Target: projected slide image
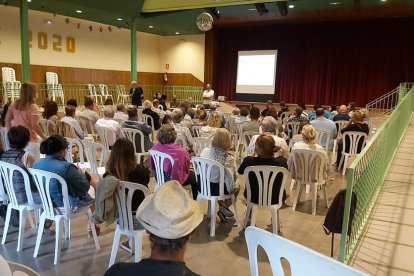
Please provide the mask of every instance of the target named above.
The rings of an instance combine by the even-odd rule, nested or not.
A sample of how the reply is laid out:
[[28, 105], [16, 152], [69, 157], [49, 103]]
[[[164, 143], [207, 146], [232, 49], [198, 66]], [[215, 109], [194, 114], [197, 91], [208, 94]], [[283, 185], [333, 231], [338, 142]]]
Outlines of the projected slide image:
[[237, 75], [237, 85], [274, 85], [275, 71], [275, 55], [247, 55], [245, 56], [239, 56]]

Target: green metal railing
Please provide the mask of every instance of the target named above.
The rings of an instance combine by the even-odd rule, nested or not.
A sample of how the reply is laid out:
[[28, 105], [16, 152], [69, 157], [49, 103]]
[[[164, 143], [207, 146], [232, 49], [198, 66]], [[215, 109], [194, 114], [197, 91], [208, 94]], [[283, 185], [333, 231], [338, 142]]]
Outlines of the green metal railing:
[[[347, 189], [342, 231], [340, 245], [339, 260], [342, 262], [348, 262], [358, 244], [359, 239], [364, 230], [378, 195], [382, 187], [395, 153], [410, 120], [414, 107], [414, 87], [410, 87], [411, 89], [405, 92], [402, 99], [400, 99], [396, 107], [391, 114], [374, 135], [360, 154], [356, 158], [347, 171]], [[357, 204], [356, 209], [351, 227], [351, 234], [349, 237], [347, 234], [351, 203], [351, 197], [353, 191], [357, 196]]]
[[[152, 100], [155, 93], [159, 92], [163, 95], [167, 95], [167, 102], [172, 99], [173, 95], [177, 96], [177, 99], [181, 102], [191, 97], [196, 105], [197, 104], [202, 102], [202, 97], [203, 87], [197, 86], [179, 86], [157, 85], [141, 85], [144, 92], [144, 99]], [[76, 99], [79, 105], [84, 105], [84, 98], [90, 93], [86, 84], [61, 84], [64, 93], [65, 101], [68, 99]], [[119, 86], [123, 87], [126, 94], [129, 94], [129, 85], [124, 85], [107, 85], [109, 94], [111, 95], [114, 104], [118, 103]], [[48, 88], [45, 83], [38, 84], [38, 95], [37, 104], [42, 105], [44, 101], [48, 96]], [[0, 82], [0, 89], [1, 99], [3, 99], [4, 91], [3, 84]], [[65, 103], [61, 102], [59, 97], [56, 100], [59, 106], [63, 106]], [[12, 89], [18, 99], [19, 93], [19, 89]], [[100, 94], [98, 84], [94, 84], [98, 95]]]

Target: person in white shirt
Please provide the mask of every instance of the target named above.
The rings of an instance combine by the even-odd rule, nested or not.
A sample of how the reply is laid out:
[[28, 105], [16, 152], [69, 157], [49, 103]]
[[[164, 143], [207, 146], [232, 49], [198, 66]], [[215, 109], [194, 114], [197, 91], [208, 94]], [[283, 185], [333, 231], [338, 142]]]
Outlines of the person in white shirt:
[[117, 105], [117, 111], [114, 115], [114, 117], [113, 119], [120, 123], [121, 126], [127, 119], [128, 121], [128, 114], [126, 114], [126, 109], [124, 104], [121, 103]]
[[65, 117], [62, 118], [61, 121], [62, 122], [66, 123], [72, 126], [78, 139], [82, 140], [83, 138], [84, 140], [85, 135], [79, 123], [79, 121], [74, 118], [76, 110], [77, 109], [73, 106], [69, 105], [65, 107]]
[[211, 89], [211, 85], [209, 84], [207, 84], [206, 89], [203, 93], [202, 96], [203, 100], [203, 104], [206, 109], [208, 109], [210, 108], [210, 104], [212, 100], [214, 97], [214, 90]]
[[[332, 152], [334, 144], [334, 139], [336, 139], [337, 135], [337, 130], [336, 126], [334, 122], [330, 120], [325, 118], [323, 108], [318, 108], [316, 111], [316, 119], [310, 122], [310, 123], [316, 130], [317, 131], [321, 131], [328, 132], [330, 136], [329, 137], [328, 147], [327, 150]], [[320, 141], [322, 146], [326, 146], [326, 138], [322, 137], [322, 138], [325, 138], [321, 141]]]
[[[276, 135], [276, 131], [278, 126], [276, 119], [270, 116], [265, 116], [261, 122], [262, 134], [267, 134], [272, 136], [275, 142], [276, 147], [278, 147], [281, 149], [276, 153], [276, 157], [281, 156], [287, 158], [289, 157], [289, 148], [286, 142], [283, 138], [281, 138]], [[247, 148], [247, 154], [252, 157], [255, 153], [255, 149], [256, 141], [259, 136], [260, 135], [254, 135], [251, 140], [249, 145]]]
[[117, 121], [113, 120], [114, 115], [114, 111], [112, 107], [109, 106], [104, 108], [104, 118], [99, 119], [96, 123], [96, 127], [108, 128], [109, 129], [113, 131], [109, 131], [108, 136], [107, 138], [109, 147], [111, 148], [118, 138], [125, 138], [125, 135], [122, 129], [120, 124]]
[[177, 133], [177, 138], [178, 136], [180, 137], [185, 140], [185, 141], [187, 145], [187, 150], [190, 150], [193, 146], [193, 139], [190, 130], [186, 127], [181, 125], [180, 123], [183, 119], [183, 113], [181, 109], [176, 108], [172, 111], [171, 115], [174, 128]]

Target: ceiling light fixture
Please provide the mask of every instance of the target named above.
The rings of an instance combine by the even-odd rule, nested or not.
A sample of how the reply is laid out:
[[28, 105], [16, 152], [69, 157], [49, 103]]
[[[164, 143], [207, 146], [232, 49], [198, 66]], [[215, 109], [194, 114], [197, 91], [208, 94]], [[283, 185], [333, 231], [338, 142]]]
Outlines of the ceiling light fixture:
[[381, 0], [381, 2], [387, 2], [387, 0]]
[[147, 26], [151, 29], [153, 29], [155, 27], [152, 25]]
[[252, 8], [248, 9], [248, 11], [256, 11], [256, 9], [255, 8]]
[[122, 21], [122, 18], [117, 18], [118, 21]]
[[179, 32], [175, 32], [176, 36], [177, 35], [181, 34]]
[[291, 4], [290, 6], [289, 4], [289, 8], [294, 8], [295, 6]]
[[82, 13], [82, 11], [80, 10], [76, 10], [76, 13]]
[[53, 23], [52, 20], [45, 20], [45, 24], [50, 25]]
[[331, 2], [328, 4], [333, 5], [338, 5], [342, 3], [340, 2]]
[[31, 0], [27, 0], [28, 3], [29, 1], [29, 3], [33, 1]]

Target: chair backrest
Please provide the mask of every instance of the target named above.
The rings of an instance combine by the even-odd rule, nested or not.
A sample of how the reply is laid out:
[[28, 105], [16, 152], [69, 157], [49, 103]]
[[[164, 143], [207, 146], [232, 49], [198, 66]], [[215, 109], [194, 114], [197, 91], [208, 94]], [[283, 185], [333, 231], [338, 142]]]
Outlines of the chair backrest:
[[71, 163], [74, 163], [73, 156], [72, 152], [73, 146], [76, 146], [78, 151], [80, 164], [81, 163], [84, 163], [84, 151], [82, 143], [79, 140], [71, 138], [65, 137], [65, 138], [68, 143], [68, 149], [66, 155], [66, 160]]
[[148, 124], [150, 127], [151, 125], [152, 130], [155, 131], [154, 122], [153, 118], [150, 116], [146, 114], [142, 114], [141, 117], [141, 121]]
[[99, 84], [100, 95], [101, 94], [103, 96], [109, 96], [109, 93], [107, 85], [103, 84]]
[[46, 84], [48, 84], [55, 85], [59, 83], [58, 81], [58, 77], [57, 73], [53, 72], [46, 72]]
[[[8, 200], [9, 199], [5, 189], [5, 186], [2, 179], [0, 177], [0, 203], [7, 204]], [[1, 172], [0, 174], [1, 176]]]
[[175, 144], [179, 144], [180, 145], [185, 149], [187, 149], [187, 142], [185, 137], [179, 134], [178, 133], [175, 141]]
[[299, 130], [300, 122], [287, 122], [286, 125], [286, 129], [288, 130], [289, 138], [290, 138], [299, 133]]
[[109, 150], [109, 146], [108, 137], [109, 132], [111, 132], [115, 133], [115, 132], [112, 128], [95, 125], [97, 131], [100, 138], [102, 144]]
[[69, 124], [61, 121], [59, 121], [56, 123], [55, 130], [55, 134], [58, 135], [65, 137], [72, 138], [76, 138], [77, 136], [75, 132], [73, 127]]
[[88, 117], [84, 116], [79, 116], [79, 122], [81, 127], [85, 134], [96, 134], [93, 126], [91, 121], [90, 121]]
[[281, 262], [282, 258], [288, 261], [290, 265], [291, 275], [324, 276], [334, 275], [337, 276], [357, 276], [366, 274], [326, 256], [323, 255], [304, 246], [277, 235], [250, 225], [245, 232], [246, 241], [248, 249], [250, 268], [250, 275], [255, 276], [259, 276], [258, 268], [257, 253], [257, 249], [259, 245], [263, 248], [266, 253], [269, 260], [273, 275], [286, 275], [283, 269]]
[[293, 167], [295, 178], [296, 181], [309, 184], [313, 183], [322, 182], [324, 179], [324, 175], [326, 167], [327, 162], [327, 158], [326, 154], [314, 150], [306, 149], [293, 149], [291, 153], [291, 157], [293, 162]]
[[316, 133], [318, 144], [322, 146], [327, 152], [330, 150], [332, 151], [329, 146], [333, 144], [333, 140], [332, 133], [330, 132], [319, 130], [317, 130]]
[[134, 214], [132, 213], [137, 210], [132, 210], [132, 199], [135, 192], [142, 192], [146, 198], [146, 196], [151, 193], [148, 188], [140, 184], [123, 181], [120, 181], [116, 189], [114, 194], [117, 206], [117, 223], [118, 227], [122, 230], [127, 230], [132, 231], [134, 230], [133, 223], [133, 218]]
[[218, 168], [219, 172], [219, 196], [216, 196], [219, 198], [225, 195], [224, 192], [224, 166], [220, 163], [216, 161], [201, 157], [192, 157], [191, 160], [194, 170], [197, 181], [197, 183], [200, 183], [200, 190], [199, 196], [206, 198], [211, 197], [211, 187], [210, 183], [211, 171], [214, 166]]
[[45, 119], [40, 119], [40, 124], [42, 128], [47, 136], [50, 136], [55, 134], [56, 124], [52, 121]]
[[272, 197], [274, 186], [275, 179], [280, 174], [282, 178], [281, 182], [281, 186], [279, 192], [279, 208], [282, 204], [283, 192], [285, 186], [288, 179], [289, 171], [283, 167], [271, 166], [251, 166], [246, 168], [244, 172], [245, 178], [245, 182], [247, 193], [247, 202], [251, 202], [250, 172], [255, 174], [258, 184], [258, 205], [267, 207], [272, 205]]
[[9, 82], [13, 82], [16, 81], [15, 69], [8, 67], [2, 67], [2, 78], [3, 83]]
[[243, 149], [242, 153], [242, 157], [245, 157], [247, 154], [247, 149], [253, 136], [262, 134], [259, 132], [243, 132], [241, 138], [242, 136]]
[[349, 121], [343, 120], [338, 120], [340, 121], [335, 121], [335, 124], [337, 129], [337, 133], [339, 134], [342, 132], [340, 132], [342, 129], [343, 128], [349, 123]]
[[192, 126], [192, 131], [193, 137], [200, 137], [200, 129], [204, 126]]
[[[344, 153], [354, 155], [360, 152], [365, 146], [368, 136], [366, 133], [355, 131], [347, 131], [343, 133], [343, 139], [342, 137], [343, 143], [343, 147], [342, 154], [346, 154]], [[348, 145], [349, 142], [349, 147]]]
[[35, 205], [32, 194], [30, 185], [30, 181], [28, 173], [22, 168], [16, 165], [6, 162], [0, 161], [0, 169], [2, 180], [8, 196], [9, 202], [13, 207], [17, 207], [19, 205], [15, 191], [13, 183], [13, 177], [16, 173], [20, 173], [23, 178], [25, 191], [27, 199], [28, 204], [31, 206]]
[[289, 119], [290, 115], [290, 112], [286, 111], [287, 112], [282, 112], [280, 116], [280, 118], [282, 121], [282, 123], [283, 125], [287, 123], [285, 122]]
[[[86, 140], [81, 140], [82, 143], [86, 152], [87, 158], [89, 162], [91, 169], [91, 170], [95, 175], [99, 175], [98, 171], [98, 167], [101, 167], [105, 165], [108, 157], [108, 151], [106, 147], [105, 147], [101, 144], [94, 142]], [[98, 152], [100, 152], [100, 156], [98, 156]], [[98, 161], [99, 158], [99, 163]]]
[[[130, 128], [123, 128], [124, 133], [127, 139], [131, 141], [132, 142], [136, 153], [144, 153], [145, 151], [144, 135], [141, 130]], [[139, 148], [137, 147], [138, 145], [139, 147]]]
[[97, 95], [96, 90], [96, 89], [95, 85], [91, 84], [87, 84], [88, 92], [89, 95], [91, 96], [95, 96]]
[[156, 176], [156, 184], [154, 190], [155, 191], [160, 187], [167, 181], [170, 179], [165, 179], [164, 174], [164, 166], [168, 166], [168, 162], [172, 168], [173, 169], [175, 163], [173, 158], [169, 155], [165, 153], [159, 151], [153, 150], [149, 150], [150, 155], [155, 168]]
[[236, 134], [235, 127], [235, 118], [231, 116], [226, 120], [226, 124], [225, 126], [228, 131], [232, 134]]
[[224, 118], [226, 121], [226, 123], [228, 119], [229, 120], [233, 114], [232, 113], [224, 112], [222, 114]]
[[55, 215], [53, 203], [50, 193], [50, 183], [52, 179], [59, 182], [61, 187], [61, 194], [63, 199], [64, 209], [65, 210], [64, 214], [70, 214], [71, 210], [68, 197], [68, 190], [66, 181], [60, 176], [54, 173], [41, 170], [35, 169], [30, 168], [29, 170], [33, 178], [41, 198], [42, 204], [45, 214], [46, 218], [54, 220]]
[[5, 151], [10, 149], [10, 146], [7, 133], [8, 133], [8, 129], [5, 127], [1, 127], [0, 130], [1, 141], [3, 145], [3, 147]]
[[210, 146], [212, 141], [210, 140], [212, 139], [199, 137], [194, 137], [193, 140], [193, 150], [196, 156], [199, 156], [201, 152], [204, 148], [206, 148]]

